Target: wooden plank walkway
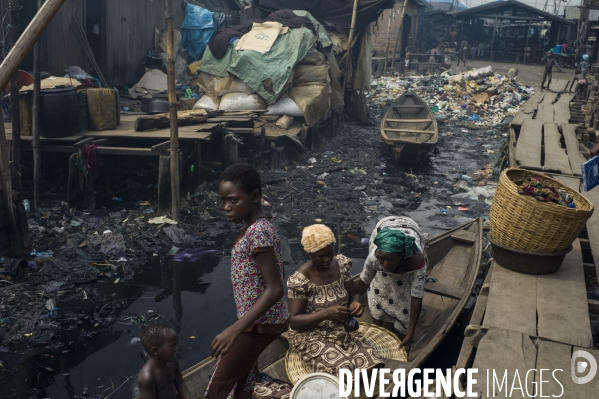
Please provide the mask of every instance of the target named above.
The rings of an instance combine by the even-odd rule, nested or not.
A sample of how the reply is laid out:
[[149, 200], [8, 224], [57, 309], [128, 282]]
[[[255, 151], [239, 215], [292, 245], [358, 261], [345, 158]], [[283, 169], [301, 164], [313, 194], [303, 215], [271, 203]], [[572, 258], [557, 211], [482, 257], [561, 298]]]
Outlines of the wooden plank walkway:
[[523, 124], [520, 131], [520, 135], [517, 142], [516, 159], [520, 166], [526, 167], [541, 168], [541, 156], [543, 133], [542, 134], [543, 125], [542, 121], [538, 119], [526, 119]]
[[559, 132], [557, 123], [553, 122], [546, 122], [543, 124], [544, 142], [544, 165], [547, 169], [558, 170], [564, 174], [572, 174], [572, 171], [568, 157], [565, 149], [561, 147], [561, 135]]
[[[478, 368], [476, 392], [483, 398], [521, 397], [519, 389], [510, 396], [508, 391], [487, 392], [487, 382], [493, 387], [493, 369], [501, 382], [504, 371], [508, 371], [507, 386], [511, 388], [516, 370], [520, 376], [520, 386], [539, 396], [538, 387], [543, 380], [543, 397], [587, 398], [596, 396], [599, 389], [599, 376], [584, 385], [575, 384], [570, 377], [572, 353], [580, 348], [599, 360], [599, 351], [594, 350], [589, 313], [589, 302], [586, 295], [585, 270], [589, 265], [583, 263], [581, 240], [577, 239], [557, 273], [536, 276], [513, 272], [493, 261], [491, 277], [485, 280], [489, 287], [488, 296], [480, 296], [474, 310], [476, 315], [466, 329], [465, 338], [456, 367]], [[586, 161], [585, 151], [576, 133], [577, 125], [570, 123], [570, 93], [545, 92], [531, 98], [521, 109], [510, 126], [510, 161], [513, 167], [549, 170], [550, 176], [579, 193], [581, 188], [580, 165]], [[597, 270], [599, 273], [599, 211], [587, 223], [588, 238]], [[599, 208], [599, 189], [583, 194]], [[557, 92], [567, 88], [566, 81], [557, 81], [551, 87]], [[526, 371], [536, 369], [534, 378], [526, 378]], [[549, 374], [556, 369], [564, 370], [555, 374], [559, 384]], [[550, 373], [540, 374], [540, 369], [551, 369]], [[535, 381], [537, 390], [530, 384]]]

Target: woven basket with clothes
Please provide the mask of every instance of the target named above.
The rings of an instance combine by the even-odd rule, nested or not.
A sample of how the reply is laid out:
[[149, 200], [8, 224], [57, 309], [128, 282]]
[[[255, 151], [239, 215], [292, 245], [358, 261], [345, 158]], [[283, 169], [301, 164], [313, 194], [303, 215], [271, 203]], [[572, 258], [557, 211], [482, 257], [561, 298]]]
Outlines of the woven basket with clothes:
[[[540, 173], [515, 168], [502, 171], [489, 215], [491, 235], [492, 239], [503, 246], [521, 251], [545, 253], [561, 252], [567, 249], [581, 233], [594, 210], [593, 204], [586, 198], [578, 192], [552, 178]], [[558, 190], [566, 193], [574, 200], [575, 209], [553, 202], [541, 202], [531, 195], [524, 195], [519, 193], [519, 188], [523, 182], [528, 181], [532, 178], [538, 178], [543, 184], [554, 187]]]

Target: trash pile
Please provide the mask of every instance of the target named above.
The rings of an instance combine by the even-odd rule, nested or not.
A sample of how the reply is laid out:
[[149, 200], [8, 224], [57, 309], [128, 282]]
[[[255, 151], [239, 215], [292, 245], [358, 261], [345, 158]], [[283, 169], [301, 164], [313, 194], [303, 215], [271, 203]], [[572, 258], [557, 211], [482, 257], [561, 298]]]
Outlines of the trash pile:
[[470, 126], [481, 127], [490, 127], [500, 125], [506, 116], [515, 115], [520, 107], [535, 91], [532, 87], [520, 85], [515, 80], [493, 72], [490, 66], [488, 67], [478, 69], [457, 74], [453, 74], [450, 70], [440, 75], [405, 77], [381, 77], [372, 81], [372, 90], [367, 96], [370, 100], [371, 106], [384, 110], [398, 97], [409, 88], [427, 102], [430, 108], [434, 113], [438, 122], [451, 121]]
[[[66, 203], [55, 203], [53, 207], [41, 209], [28, 220], [33, 249], [23, 278], [11, 281], [3, 280], [0, 284], [0, 346], [21, 342], [46, 345], [69, 333], [77, 335], [85, 329], [86, 337], [95, 334], [97, 327], [106, 326], [113, 322], [120, 308], [128, 305], [126, 300], [106, 300], [99, 288], [100, 284], [122, 284], [132, 279], [140, 266], [155, 258], [179, 255], [176, 261], [193, 261], [214, 252], [215, 237], [225, 234], [233, 238], [237, 227], [224, 221], [215, 190], [204, 183], [182, 205], [183, 221], [177, 222], [165, 216], [157, 217], [150, 201], [137, 201], [125, 204], [120, 197], [113, 197], [114, 207], [129, 209], [114, 210], [105, 208], [90, 212], [76, 211], [67, 207]], [[65, 303], [85, 303], [94, 310], [84, 314]]]

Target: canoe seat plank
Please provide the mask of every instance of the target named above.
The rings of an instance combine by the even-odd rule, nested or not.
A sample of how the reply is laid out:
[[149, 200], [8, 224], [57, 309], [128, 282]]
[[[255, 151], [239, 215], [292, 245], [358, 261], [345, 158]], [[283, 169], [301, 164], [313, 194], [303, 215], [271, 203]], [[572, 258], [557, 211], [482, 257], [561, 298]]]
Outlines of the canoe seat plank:
[[385, 128], [384, 129], [385, 131], [394, 132], [412, 133], [417, 134], [425, 134], [434, 135], [435, 133], [434, 131], [426, 130], [419, 130], [405, 129]]
[[404, 122], [409, 123], [429, 122], [432, 122], [432, 119], [386, 119], [385, 122], [404, 123]]
[[454, 299], [458, 299], [458, 300], [462, 298], [464, 294], [464, 289], [457, 287], [437, 282], [427, 282], [424, 289], [426, 293], [427, 292]]
[[395, 105], [392, 107], [397, 108], [416, 108], [420, 109], [426, 107], [423, 105]]
[[476, 239], [476, 236], [474, 232], [462, 230], [455, 233], [451, 235], [451, 239], [467, 243], [475, 243]]

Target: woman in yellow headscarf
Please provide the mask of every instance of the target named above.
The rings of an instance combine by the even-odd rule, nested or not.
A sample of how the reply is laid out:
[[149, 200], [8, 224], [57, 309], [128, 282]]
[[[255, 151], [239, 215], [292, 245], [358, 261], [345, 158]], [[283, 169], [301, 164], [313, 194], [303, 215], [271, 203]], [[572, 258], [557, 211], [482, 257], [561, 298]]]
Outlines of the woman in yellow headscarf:
[[351, 259], [341, 255], [335, 256], [333, 245], [336, 241], [333, 233], [326, 225], [318, 224], [304, 228], [302, 235], [302, 244], [305, 250], [310, 256], [310, 260], [303, 264], [288, 280], [289, 296], [290, 348], [297, 352], [305, 363], [309, 364], [314, 372], [325, 372], [337, 376], [340, 369], [371, 369], [384, 363], [375, 349], [366, 344], [361, 334], [357, 331], [347, 332], [344, 325], [350, 316], [360, 317], [363, 312], [360, 296], [351, 277]]

